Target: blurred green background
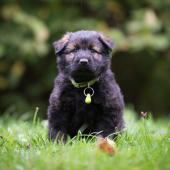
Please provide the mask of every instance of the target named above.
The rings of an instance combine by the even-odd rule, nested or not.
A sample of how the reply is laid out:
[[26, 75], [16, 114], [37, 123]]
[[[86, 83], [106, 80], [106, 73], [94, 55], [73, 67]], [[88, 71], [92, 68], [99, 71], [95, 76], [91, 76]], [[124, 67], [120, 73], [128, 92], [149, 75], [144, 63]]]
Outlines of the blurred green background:
[[34, 112], [36, 105], [40, 108], [41, 115], [45, 116], [48, 103], [48, 98], [52, 88], [54, 79], [57, 74], [54, 51], [51, 43], [62, 36], [63, 33], [83, 29], [97, 30], [103, 32], [114, 39], [116, 46], [112, 61], [112, 68], [123, 92], [127, 106], [133, 107], [138, 113], [141, 111], [150, 111], [156, 117], [170, 114], [170, 18], [170, 0], [105, 0], [24, 0], [1, 0], [0, 3], [0, 115], [7, 113], [21, 114]]

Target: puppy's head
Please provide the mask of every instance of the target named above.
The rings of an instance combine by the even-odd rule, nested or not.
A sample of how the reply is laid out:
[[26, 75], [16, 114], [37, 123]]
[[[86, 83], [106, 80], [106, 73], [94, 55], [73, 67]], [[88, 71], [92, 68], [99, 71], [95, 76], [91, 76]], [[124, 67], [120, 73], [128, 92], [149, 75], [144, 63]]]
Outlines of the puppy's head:
[[59, 70], [72, 77], [77, 81], [86, 81], [91, 79], [97, 77], [103, 72], [110, 66], [110, 57], [113, 47], [113, 43], [111, 39], [106, 37], [101, 33], [93, 31], [76, 31], [78, 32], [71, 33], [67, 33], [59, 40], [55, 42], [54, 43], [55, 52], [57, 56], [57, 61]]

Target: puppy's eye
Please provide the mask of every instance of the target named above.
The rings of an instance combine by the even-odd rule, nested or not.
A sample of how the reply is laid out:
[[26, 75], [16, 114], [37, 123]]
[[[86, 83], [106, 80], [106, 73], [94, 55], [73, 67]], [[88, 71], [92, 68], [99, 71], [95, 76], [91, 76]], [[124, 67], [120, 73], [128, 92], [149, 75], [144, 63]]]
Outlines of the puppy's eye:
[[99, 54], [101, 53], [97, 50], [93, 48], [92, 48], [89, 50], [93, 53], [97, 53]]
[[98, 52], [94, 49], [90, 49], [90, 50], [92, 53], [96, 53]]
[[73, 49], [69, 51], [70, 53], [78, 51], [76, 50], [78, 49]]
[[77, 47], [73, 49], [72, 48], [69, 52], [71, 53], [76, 52], [80, 49]]

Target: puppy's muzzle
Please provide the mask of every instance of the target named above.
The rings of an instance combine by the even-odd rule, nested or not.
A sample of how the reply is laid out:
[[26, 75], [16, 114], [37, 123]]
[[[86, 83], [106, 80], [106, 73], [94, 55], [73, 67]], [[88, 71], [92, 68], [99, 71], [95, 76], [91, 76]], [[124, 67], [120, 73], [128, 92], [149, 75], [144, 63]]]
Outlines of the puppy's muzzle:
[[79, 64], [83, 65], [87, 65], [89, 61], [87, 60], [89, 59], [83, 58], [79, 60]]

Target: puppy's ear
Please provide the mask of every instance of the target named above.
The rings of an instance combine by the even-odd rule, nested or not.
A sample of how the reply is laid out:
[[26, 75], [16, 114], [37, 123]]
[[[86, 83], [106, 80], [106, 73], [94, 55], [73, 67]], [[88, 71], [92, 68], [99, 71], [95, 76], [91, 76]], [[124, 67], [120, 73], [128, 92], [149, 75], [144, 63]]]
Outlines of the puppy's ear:
[[55, 53], [56, 55], [60, 53], [61, 51], [62, 53], [62, 51], [66, 46], [67, 45], [71, 35], [71, 33], [66, 33], [62, 38], [57, 41], [54, 42], [53, 45], [55, 49]]
[[111, 38], [105, 36], [101, 33], [100, 32], [99, 39], [104, 46], [107, 47], [108, 51], [111, 52], [112, 52], [113, 48], [114, 48], [114, 44]]

